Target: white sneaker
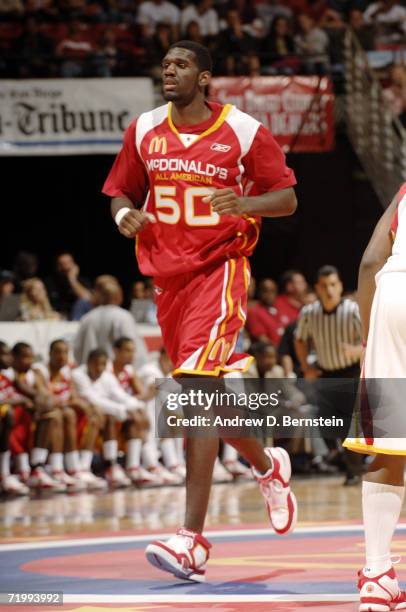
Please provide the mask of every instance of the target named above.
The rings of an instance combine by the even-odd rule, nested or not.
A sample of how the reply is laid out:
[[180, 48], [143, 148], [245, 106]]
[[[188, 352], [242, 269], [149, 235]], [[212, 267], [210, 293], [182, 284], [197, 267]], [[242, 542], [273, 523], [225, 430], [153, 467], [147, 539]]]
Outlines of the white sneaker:
[[232, 482], [233, 478], [232, 474], [228, 471], [225, 468], [221, 463], [217, 456], [214, 466], [212, 480], [213, 483], [221, 483]]
[[391, 569], [375, 577], [369, 577], [365, 574], [364, 569], [358, 572], [358, 588], [360, 592], [360, 601], [359, 612], [389, 612], [393, 610], [402, 610], [406, 609], [406, 593], [400, 590], [396, 574], [393, 566]]
[[30, 488], [41, 490], [46, 490], [54, 492], [66, 492], [67, 486], [63, 483], [57, 481], [47, 474], [44, 468], [38, 467], [33, 469], [27, 483]]
[[183, 479], [179, 477], [179, 475], [173, 473], [160, 464], [148, 470], [159, 479], [159, 484], [163, 486], [167, 486], [178, 485], [182, 483]]
[[159, 477], [155, 474], [146, 469], [141, 466], [126, 470], [128, 476], [131, 480], [134, 485], [142, 487], [155, 486], [161, 485], [161, 481]]
[[53, 471], [51, 474], [54, 479], [59, 482], [65, 484], [68, 492], [79, 492], [83, 491], [87, 488], [85, 483], [78, 478], [72, 474], [71, 475], [64, 471]]
[[290, 533], [295, 527], [297, 520], [297, 503], [296, 498], [290, 488], [291, 468], [289, 456], [285, 449], [277, 447], [278, 448], [265, 448], [264, 452], [273, 461], [273, 467], [264, 474], [260, 474], [253, 468], [252, 470], [254, 477], [258, 482], [265, 501], [272, 527], [278, 535], [284, 535]]
[[179, 480], [178, 484], [180, 484], [184, 483], [186, 476], [186, 467], [182, 465], [179, 464], [168, 469], [168, 471], [172, 474], [176, 476]]
[[228, 472], [235, 478], [243, 477], [244, 478], [252, 478], [252, 473], [250, 469], [246, 466], [242, 464], [239, 460], [232, 460], [230, 461], [223, 461], [223, 465]]
[[111, 487], [116, 488], [125, 488], [131, 486], [132, 482], [128, 477], [122, 467], [118, 464], [114, 464], [113, 466], [109, 467], [106, 471], [105, 476], [108, 483]]
[[29, 495], [29, 488], [23, 483], [19, 480], [17, 476], [10, 474], [1, 478], [0, 479], [0, 488], [4, 493], [16, 495]]
[[146, 547], [146, 553], [147, 560], [158, 569], [169, 572], [178, 578], [201, 583], [205, 581], [205, 565], [209, 558], [209, 552], [211, 545], [202, 535], [183, 529], [179, 529], [176, 534], [164, 542], [159, 540], [154, 541]]
[[108, 484], [104, 478], [98, 477], [90, 471], [83, 470], [78, 473], [78, 476], [82, 482], [86, 485], [87, 489], [92, 490], [105, 490], [108, 488]]

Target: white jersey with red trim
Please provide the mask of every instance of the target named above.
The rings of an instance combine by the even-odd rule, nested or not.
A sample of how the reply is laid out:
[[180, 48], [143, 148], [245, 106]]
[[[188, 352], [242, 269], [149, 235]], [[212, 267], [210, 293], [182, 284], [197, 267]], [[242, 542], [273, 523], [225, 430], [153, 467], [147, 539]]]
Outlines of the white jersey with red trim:
[[238, 196], [260, 194], [292, 187], [296, 182], [293, 172], [286, 166], [284, 154], [268, 130], [255, 119], [229, 104], [221, 105], [210, 102], [206, 104], [212, 112], [208, 120], [195, 125], [175, 126], [172, 116], [172, 103], [143, 114], [131, 123], [126, 132], [123, 146], [104, 184], [103, 192], [112, 197], [128, 197], [136, 206], [144, 202], [144, 210], [154, 215], [157, 223], [149, 223], [137, 237], [137, 258], [142, 273], [149, 276], [167, 277], [197, 270], [232, 257], [251, 255], [259, 236], [260, 217], [253, 215], [218, 215], [204, 199], [217, 189], [232, 188]]
[[72, 368], [69, 364], [61, 368], [58, 373], [51, 378], [49, 366], [39, 363], [34, 365], [34, 369], [40, 372], [46, 382], [49, 392], [54, 396], [64, 401], [69, 400], [71, 395], [72, 375]]
[[391, 225], [391, 230], [394, 240], [392, 248], [392, 252], [386, 263], [378, 273], [376, 279], [378, 280], [382, 274], [390, 272], [406, 272], [406, 183], [404, 183], [399, 190], [397, 197], [398, 203]]
[[131, 381], [135, 374], [135, 370], [133, 365], [129, 364], [125, 365], [121, 371], [117, 375], [114, 370], [113, 363], [109, 362], [107, 369], [115, 375], [124, 391], [130, 395], [134, 395], [132, 386]]
[[2, 371], [3, 375], [9, 379], [12, 383], [15, 389], [15, 382], [17, 378], [22, 382], [30, 386], [35, 386], [37, 381], [34, 369], [30, 369], [26, 372], [18, 374], [14, 369], [15, 368], [10, 367]]
[[0, 405], [5, 403], [16, 395], [15, 388], [13, 382], [6, 374], [7, 370], [5, 369], [0, 371]]

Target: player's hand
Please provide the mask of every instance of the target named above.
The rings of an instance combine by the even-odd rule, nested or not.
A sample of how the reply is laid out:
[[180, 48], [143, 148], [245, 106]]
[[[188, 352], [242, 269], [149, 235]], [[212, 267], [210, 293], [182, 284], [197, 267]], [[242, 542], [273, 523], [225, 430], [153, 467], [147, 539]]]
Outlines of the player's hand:
[[214, 190], [210, 195], [203, 198], [202, 201], [211, 204], [213, 212], [217, 212], [220, 216], [225, 215], [229, 215], [242, 216], [246, 211], [244, 205], [244, 198], [238, 197], [236, 193], [230, 188]]
[[156, 223], [155, 217], [150, 213], [143, 212], [136, 209], [134, 209], [127, 212], [123, 218], [122, 218], [118, 227], [121, 234], [128, 238], [133, 238], [137, 234], [143, 230], [147, 224], [151, 222]]

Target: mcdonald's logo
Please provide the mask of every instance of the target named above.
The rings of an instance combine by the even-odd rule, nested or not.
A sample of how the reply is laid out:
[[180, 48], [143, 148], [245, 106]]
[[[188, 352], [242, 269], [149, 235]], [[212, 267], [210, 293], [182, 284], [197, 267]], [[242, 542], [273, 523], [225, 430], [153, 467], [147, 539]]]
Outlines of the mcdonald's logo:
[[157, 153], [161, 152], [164, 156], [167, 152], [167, 142], [166, 137], [154, 137], [151, 141], [149, 147], [149, 153]]

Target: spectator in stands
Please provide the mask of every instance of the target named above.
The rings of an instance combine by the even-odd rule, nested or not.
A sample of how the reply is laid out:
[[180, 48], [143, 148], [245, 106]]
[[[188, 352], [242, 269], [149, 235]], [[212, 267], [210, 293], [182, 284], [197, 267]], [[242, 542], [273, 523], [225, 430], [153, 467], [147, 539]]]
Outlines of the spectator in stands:
[[219, 32], [219, 20], [217, 12], [213, 7], [213, 0], [200, 0], [196, 5], [190, 4], [185, 8], [183, 10], [180, 17], [181, 31], [182, 35], [186, 33], [187, 26], [192, 21], [196, 22], [199, 26], [201, 34], [204, 38], [217, 36]]
[[106, 28], [103, 33], [98, 51], [95, 58], [98, 68], [98, 76], [103, 77], [109, 77], [116, 76], [119, 62], [119, 51], [116, 42], [116, 32], [111, 28]]
[[368, 6], [364, 13], [364, 19], [366, 24], [374, 25], [377, 31], [377, 40], [380, 42], [390, 42], [402, 40], [406, 32], [406, 8], [400, 5], [397, 0], [379, 0]]
[[307, 299], [309, 288], [306, 279], [300, 271], [296, 270], [288, 270], [281, 276], [280, 285], [281, 294], [276, 297], [275, 306], [279, 312], [288, 318], [289, 322], [297, 320], [303, 305], [308, 302], [308, 297]]
[[16, 286], [16, 290], [20, 292], [21, 284], [24, 280], [38, 276], [39, 264], [37, 255], [33, 253], [26, 251], [19, 251], [15, 258], [13, 270], [15, 276]]
[[79, 320], [83, 314], [89, 311], [92, 305], [91, 300], [92, 295], [90, 289], [91, 285], [90, 280], [80, 274], [80, 269], [72, 254], [64, 250], [56, 256], [54, 274], [45, 280], [52, 305], [59, 312], [67, 319]]
[[20, 306], [20, 313], [19, 317], [21, 321], [48, 320], [56, 320], [60, 319], [60, 314], [52, 309], [45, 286], [41, 279], [34, 277], [23, 282]]
[[364, 15], [361, 10], [357, 9], [352, 9], [349, 14], [349, 24], [352, 29], [357, 37], [362, 47], [366, 51], [370, 51], [374, 49], [374, 34], [372, 26], [366, 24], [364, 19]]
[[389, 74], [389, 82], [383, 91], [383, 95], [385, 102], [390, 109], [394, 117], [398, 117], [403, 124], [406, 125], [406, 71], [404, 66], [396, 64], [391, 66]]
[[283, 368], [278, 363], [278, 355], [274, 345], [264, 340], [262, 341], [258, 341], [252, 344], [250, 348], [250, 352], [254, 357], [254, 361], [249, 370], [249, 376], [256, 378], [283, 378], [284, 374]]
[[256, 10], [258, 15], [263, 21], [267, 30], [269, 30], [271, 26], [273, 20], [277, 17], [282, 16], [288, 19], [292, 18], [292, 10], [284, 3], [278, 1], [280, 0], [264, 0], [264, 1], [256, 5]]
[[18, 54], [20, 58], [19, 63], [19, 76], [23, 78], [52, 76], [54, 61], [54, 46], [52, 40], [47, 36], [41, 32], [37, 19], [33, 17], [28, 17], [25, 23], [23, 32], [16, 41], [15, 50]]
[[18, 318], [20, 307], [20, 296], [14, 293], [16, 287], [14, 274], [6, 270], [0, 271], [0, 321], [14, 321]]
[[217, 54], [221, 59], [219, 63], [219, 69], [223, 71], [229, 76], [242, 74], [243, 75], [255, 76], [260, 73], [259, 48], [259, 41], [243, 29], [241, 21], [237, 11], [230, 9], [227, 13], [227, 28], [221, 32], [219, 37]]
[[150, 39], [148, 43], [148, 47], [147, 54], [150, 67], [151, 65], [150, 72], [151, 76], [156, 79], [159, 79], [161, 75], [161, 65], [162, 59], [168, 51], [174, 40], [171, 27], [165, 23], [158, 23], [156, 26], [156, 31]]
[[[228, 3], [228, 7], [232, 9], [237, 11], [240, 17], [241, 21], [243, 25], [252, 24], [253, 21], [259, 18], [259, 17], [255, 4], [249, 0], [232, 0]], [[265, 22], [264, 25], [265, 28]]]
[[275, 305], [277, 293], [277, 285], [272, 279], [264, 279], [259, 283], [258, 294], [259, 302], [248, 310], [246, 328], [253, 342], [260, 340], [267, 343], [271, 343], [276, 347], [278, 347], [285, 328], [289, 322], [289, 318], [285, 315], [281, 314]]
[[24, 12], [24, 8], [23, 3], [19, 0], [0, 0], [0, 21], [11, 20], [17, 19], [22, 16]]
[[58, 9], [55, 5], [53, 0], [25, 0], [26, 15], [35, 17], [38, 20], [42, 22], [53, 21], [58, 17]]
[[262, 50], [262, 64], [264, 65], [263, 74], [281, 74], [290, 75], [298, 72], [300, 65], [300, 61], [293, 51], [295, 50], [293, 37], [290, 31], [290, 22], [285, 16], [276, 16], [272, 22], [269, 34], [263, 41]]
[[302, 61], [301, 69], [308, 74], [326, 74], [329, 68], [329, 39], [327, 34], [320, 28], [316, 24], [313, 18], [303, 12], [298, 17], [298, 21], [299, 31], [294, 38], [296, 51]]
[[74, 353], [77, 363], [85, 363], [89, 352], [96, 348], [101, 348], [107, 351], [109, 357], [113, 359], [113, 344], [115, 340], [123, 336], [129, 337], [134, 341], [136, 348], [135, 366], [143, 365], [147, 358], [147, 350], [144, 342], [138, 333], [133, 316], [121, 306], [123, 299], [122, 289], [116, 278], [107, 274], [96, 278], [94, 301], [96, 307], [81, 319], [80, 326], [74, 341]]
[[89, 68], [92, 55], [94, 50], [92, 44], [88, 39], [83, 29], [83, 25], [76, 18], [70, 23], [67, 36], [58, 45], [56, 51], [57, 55], [61, 60], [61, 77], [66, 78], [89, 76]]
[[152, 35], [155, 31], [159, 23], [166, 24], [170, 27], [172, 36], [175, 40], [178, 36], [180, 21], [180, 11], [176, 5], [166, 0], [146, 0], [140, 4], [138, 9], [137, 22], [138, 23], [146, 27], [148, 33]]
[[197, 21], [190, 21], [187, 26], [185, 32], [185, 39], [193, 41], [204, 45], [206, 41], [205, 40], [202, 35], [199, 24]]

